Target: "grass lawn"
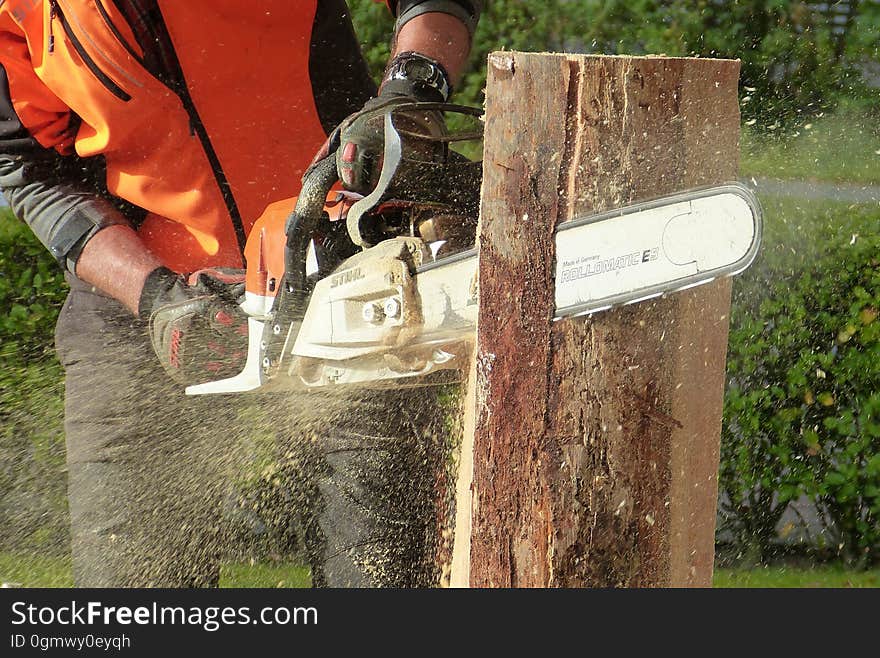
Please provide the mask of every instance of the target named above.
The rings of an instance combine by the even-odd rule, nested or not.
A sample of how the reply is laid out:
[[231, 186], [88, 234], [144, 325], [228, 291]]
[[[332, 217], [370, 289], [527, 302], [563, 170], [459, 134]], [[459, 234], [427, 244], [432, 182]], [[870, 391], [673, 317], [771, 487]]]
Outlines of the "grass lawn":
[[[714, 577], [714, 588], [813, 588], [817, 587], [844, 588], [856, 587], [863, 588], [880, 587], [880, 569], [859, 572], [849, 571], [838, 565], [822, 565], [812, 568], [777, 566], [752, 569], [716, 569]], [[0, 583], [16, 583], [28, 587], [72, 587], [69, 560], [36, 556], [23, 556], [0, 552]], [[225, 564], [221, 570], [221, 588], [301, 588], [310, 586], [309, 572], [307, 568], [297, 564]]]
[[808, 569], [779, 566], [751, 569], [715, 569], [713, 584], [714, 588], [873, 588], [880, 587], [880, 569], [869, 570], [861, 572], [848, 571], [837, 565], [828, 565]]
[[71, 587], [73, 583], [72, 579], [70, 561], [62, 558], [33, 555], [24, 555], [0, 552], [0, 584], [20, 585], [26, 587]]
[[745, 127], [742, 138], [740, 173], [744, 176], [827, 181], [866, 185], [880, 183], [880, 132], [877, 122], [855, 107], [844, 105], [834, 113], [817, 119], [783, 138], [759, 136]]
[[311, 581], [308, 567], [297, 564], [272, 564], [257, 563], [252, 565], [248, 564], [226, 564], [221, 567], [221, 575], [220, 586], [231, 588], [301, 588], [310, 587]]
[[[0, 553], [0, 583], [19, 584], [26, 587], [37, 587], [64, 588], [73, 586], [70, 561], [64, 558]], [[298, 564], [267, 564], [263, 563], [247, 564], [223, 564], [221, 568], [220, 587], [233, 588], [301, 588], [310, 586], [310, 577], [308, 568]]]

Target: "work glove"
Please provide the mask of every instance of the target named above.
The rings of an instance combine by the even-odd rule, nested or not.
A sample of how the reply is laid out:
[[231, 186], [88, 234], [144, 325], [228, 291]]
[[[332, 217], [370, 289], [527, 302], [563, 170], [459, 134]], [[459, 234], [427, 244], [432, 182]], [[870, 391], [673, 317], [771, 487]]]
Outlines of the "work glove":
[[246, 362], [248, 339], [247, 317], [239, 305], [244, 298], [245, 270], [226, 268], [204, 269], [185, 277], [161, 266], [152, 272], [146, 280], [139, 302], [139, 315], [148, 325], [148, 332], [155, 352], [162, 366], [175, 381], [185, 385], [220, 379], [238, 374]]
[[[339, 178], [346, 190], [366, 195], [376, 187], [382, 168], [384, 149], [384, 116], [399, 105], [420, 102], [445, 102], [451, 92], [447, 75], [439, 63], [416, 53], [403, 53], [391, 61], [378, 96], [366, 102], [362, 109], [350, 115], [333, 132], [314, 158], [312, 165], [335, 153]], [[394, 114], [395, 127], [408, 133], [407, 143], [410, 149], [422, 149], [424, 153], [408, 154], [431, 161], [434, 157], [432, 150], [443, 147], [436, 142], [418, 143], [417, 135], [438, 136], [445, 134], [446, 130], [441, 113], [430, 111], [404, 111]]]

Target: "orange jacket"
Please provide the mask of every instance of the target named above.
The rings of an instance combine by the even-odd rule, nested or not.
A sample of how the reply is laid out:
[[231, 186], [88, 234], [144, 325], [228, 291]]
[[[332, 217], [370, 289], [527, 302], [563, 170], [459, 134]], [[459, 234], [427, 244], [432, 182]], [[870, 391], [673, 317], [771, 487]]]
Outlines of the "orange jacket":
[[[22, 174], [30, 160], [46, 159], [45, 149], [69, 158], [102, 159], [106, 164], [104, 187], [111, 197], [123, 199], [146, 212], [131, 214], [146, 245], [173, 270], [188, 271], [207, 266], [241, 266], [246, 234], [269, 203], [297, 194], [300, 176], [328, 131], [375, 92], [359, 51], [343, 0], [152, 0], [8, 0], [0, 3], [0, 74], [6, 74], [8, 89], [0, 88], [15, 115], [0, 133], [0, 155], [6, 153], [7, 168], [20, 163], [15, 186], [33, 185], [35, 175]], [[49, 173], [40, 174], [44, 181], [77, 185], [69, 166], [60, 182]]]

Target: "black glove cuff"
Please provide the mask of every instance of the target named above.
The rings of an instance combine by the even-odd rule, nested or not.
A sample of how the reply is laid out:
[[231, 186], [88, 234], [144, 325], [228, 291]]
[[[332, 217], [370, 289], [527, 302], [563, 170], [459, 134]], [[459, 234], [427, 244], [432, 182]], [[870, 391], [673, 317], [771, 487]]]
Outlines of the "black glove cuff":
[[388, 65], [381, 87], [380, 96], [411, 96], [421, 101], [432, 102], [444, 102], [448, 100], [453, 91], [448, 73], [441, 63], [420, 53], [407, 51], [399, 54]]
[[155, 302], [160, 296], [174, 286], [180, 278], [178, 274], [166, 267], [160, 266], [152, 271], [147, 277], [145, 281], [140, 295], [138, 307], [138, 317], [144, 321], [148, 321], [154, 309]]

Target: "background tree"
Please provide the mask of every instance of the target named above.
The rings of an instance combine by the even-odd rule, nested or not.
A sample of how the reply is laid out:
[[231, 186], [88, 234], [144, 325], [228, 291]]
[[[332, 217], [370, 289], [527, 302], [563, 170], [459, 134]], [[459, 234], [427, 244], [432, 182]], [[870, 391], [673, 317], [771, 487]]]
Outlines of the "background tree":
[[[741, 87], [744, 119], [759, 127], [776, 129], [799, 124], [833, 108], [841, 94], [866, 93], [862, 80], [862, 64], [877, 55], [880, 6], [875, 2], [832, 3], [847, 7], [847, 21], [841, 34], [832, 33], [833, 17], [816, 9], [814, 3], [785, 0], [553, 0], [538, 3], [528, 0], [486, 0], [485, 14], [475, 36], [471, 69], [459, 88], [458, 101], [479, 104], [486, 74], [481, 64], [491, 50], [558, 51], [581, 53], [718, 57], [742, 59]], [[374, 73], [379, 76], [388, 54], [387, 38], [391, 24], [383, 8], [370, 0], [349, 0], [355, 23]]]

